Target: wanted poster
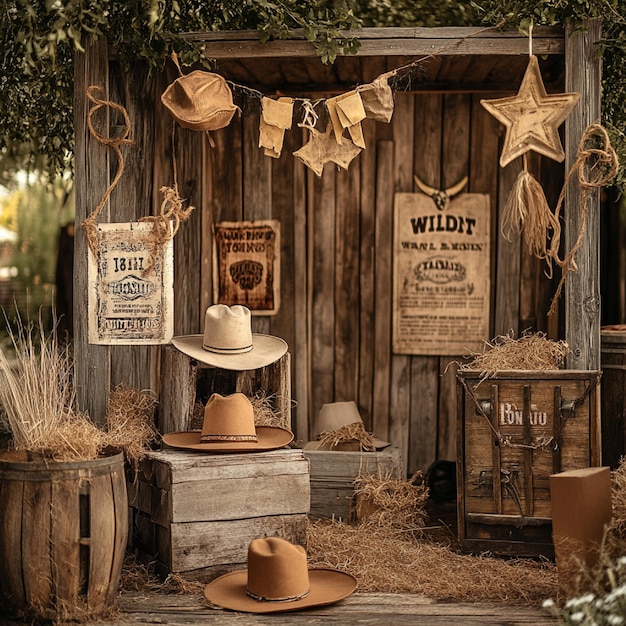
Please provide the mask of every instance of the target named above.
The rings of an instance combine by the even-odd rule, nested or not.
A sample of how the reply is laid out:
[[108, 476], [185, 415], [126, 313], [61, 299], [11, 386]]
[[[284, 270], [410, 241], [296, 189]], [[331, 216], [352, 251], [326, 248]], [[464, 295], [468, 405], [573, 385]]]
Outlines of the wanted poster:
[[489, 337], [490, 293], [490, 211], [489, 196], [484, 194], [461, 194], [440, 209], [430, 196], [420, 193], [396, 193], [394, 199], [393, 273], [393, 309], [392, 332], [393, 352], [399, 354], [432, 355], [459, 355], [479, 349]]
[[166, 244], [155, 246], [152, 223], [133, 222], [100, 224], [97, 228], [97, 254], [89, 253], [88, 282], [88, 323], [89, 343], [130, 345], [137, 344], [168, 344], [173, 334], [173, 240], [171, 236]]

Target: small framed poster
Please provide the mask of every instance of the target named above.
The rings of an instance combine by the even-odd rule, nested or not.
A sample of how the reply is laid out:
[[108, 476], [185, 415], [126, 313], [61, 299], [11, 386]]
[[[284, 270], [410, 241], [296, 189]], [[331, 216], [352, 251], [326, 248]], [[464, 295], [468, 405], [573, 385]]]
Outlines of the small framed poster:
[[396, 193], [394, 201], [393, 280], [393, 352], [399, 354], [440, 355], [463, 355], [480, 348], [489, 337], [490, 294], [490, 204], [488, 195], [467, 193], [459, 195], [448, 203], [443, 211], [439, 209], [431, 197], [420, 193]]
[[[89, 250], [88, 285], [89, 343], [130, 345], [139, 344], [168, 344], [173, 336], [173, 238], [156, 250], [151, 223], [133, 222], [129, 223], [104, 223], [98, 225], [98, 248], [96, 258]], [[156, 256], [152, 268], [153, 252]]]
[[215, 304], [243, 305], [250, 309], [252, 315], [275, 315], [280, 307], [280, 223], [276, 220], [257, 220], [255, 221], [229, 222], [216, 223], [214, 227], [213, 269], [214, 300]]

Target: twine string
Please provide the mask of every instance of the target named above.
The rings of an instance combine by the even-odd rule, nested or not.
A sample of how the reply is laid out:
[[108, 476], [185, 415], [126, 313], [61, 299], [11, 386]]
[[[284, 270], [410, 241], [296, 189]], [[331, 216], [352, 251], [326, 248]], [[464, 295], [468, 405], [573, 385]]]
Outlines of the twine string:
[[[130, 118], [125, 108], [121, 105], [111, 101], [98, 98], [95, 94], [101, 90], [100, 86], [91, 85], [87, 91], [87, 97], [93, 104], [88, 113], [87, 122], [90, 133], [102, 144], [112, 148], [116, 154], [118, 165], [116, 175], [103, 195], [98, 205], [83, 222], [89, 247], [93, 254], [97, 259], [98, 251], [98, 235], [97, 220], [112, 192], [120, 180], [124, 170], [124, 159], [121, 146], [135, 142], [128, 138], [130, 131]], [[159, 215], [140, 218], [138, 222], [147, 222], [152, 223], [150, 260], [147, 267], [143, 271], [144, 276], [149, 275], [154, 268], [163, 248], [179, 229], [180, 223], [188, 218], [195, 207], [183, 208], [183, 201], [178, 192], [177, 169], [175, 151], [175, 124], [172, 124], [172, 157], [174, 182], [173, 187], [163, 186], [160, 190], [164, 196], [160, 209]], [[95, 129], [93, 123], [93, 116], [101, 107], [110, 107], [120, 112], [124, 119], [124, 129], [120, 137], [111, 138], [100, 135]]]

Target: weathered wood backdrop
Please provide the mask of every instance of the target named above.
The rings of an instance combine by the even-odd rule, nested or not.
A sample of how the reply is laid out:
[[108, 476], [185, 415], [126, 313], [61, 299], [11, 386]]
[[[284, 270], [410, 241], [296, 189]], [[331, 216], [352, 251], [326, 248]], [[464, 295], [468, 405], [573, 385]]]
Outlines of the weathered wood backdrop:
[[[259, 97], [234, 88], [235, 99], [243, 111], [227, 128], [214, 133], [215, 147], [211, 148], [204, 134], [176, 128], [174, 146], [181, 195], [197, 208], [175, 237], [175, 334], [201, 333], [205, 308], [211, 304], [211, 227], [216, 221], [279, 219], [282, 239], [281, 308], [276, 316], [254, 318], [253, 330], [281, 336], [288, 342], [292, 356], [293, 425], [298, 439], [306, 439], [311, 420], [324, 402], [356, 399], [367, 428], [403, 449], [410, 473], [425, 468], [437, 458], [455, 459], [455, 362], [462, 358], [391, 354], [392, 258], [392, 212], [394, 192], [415, 192], [414, 174], [433, 187], [446, 188], [468, 175], [468, 192], [488, 193], [491, 200], [491, 335], [532, 329], [568, 339], [575, 350], [568, 364], [572, 369], [599, 368], [597, 201], [592, 199], [578, 272], [569, 283], [559, 316], [546, 317], [555, 285], [545, 277], [545, 267], [529, 254], [520, 240], [506, 241], [499, 231], [500, 212], [520, 165], [515, 162], [503, 170], [497, 165], [504, 131], [480, 104], [480, 99], [516, 93], [528, 61], [528, 40], [515, 33], [470, 29], [373, 29], [360, 34], [364, 43], [358, 56], [339, 58], [333, 66], [323, 66], [306, 41], [259, 43], [256, 34], [228, 33], [194, 36], [207, 41], [207, 57], [216, 59], [215, 70], [231, 80], [269, 95], [277, 93], [321, 98], [341, 93], [419, 58], [422, 70], [397, 85], [392, 123], [364, 121], [366, 148], [345, 172], [328, 165], [319, 179], [291, 154], [306, 141], [305, 131], [295, 125], [287, 134], [281, 159], [266, 158], [258, 147]], [[150, 74], [141, 63], [125, 68], [102, 43], [77, 56], [76, 73], [76, 168], [78, 225], [95, 208], [117, 169], [116, 159], [86, 129], [86, 87], [96, 83], [112, 101], [122, 104], [131, 116], [133, 145], [124, 149], [125, 171], [101, 221], [125, 221], [160, 212], [160, 186], [173, 184], [172, 121], [159, 96], [177, 74], [173, 65], [161, 74]], [[75, 254], [75, 336], [80, 403], [97, 419], [102, 419], [108, 391], [119, 382], [168, 394], [168, 381], [159, 381], [159, 347], [97, 346], [87, 344], [86, 245], [83, 232], [79, 228]], [[583, 104], [565, 125], [566, 167], [573, 162], [578, 141], [588, 124], [598, 119], [600, 69], [594, 51], [600, 28], [592, 24], [591, 30], [566, 36], [561, 30], [534, 30], [533, 52], [539, 56], [547, 91], [579, 91]], [[554, 208], [563, 181], [564, 165], [531, 156], [530, 165]], [[577, 237], [578, 197], [573, 191], [568, 199], [565, 246]], [[105, 110], [98, 123], [114, 134], [121, 121]]]

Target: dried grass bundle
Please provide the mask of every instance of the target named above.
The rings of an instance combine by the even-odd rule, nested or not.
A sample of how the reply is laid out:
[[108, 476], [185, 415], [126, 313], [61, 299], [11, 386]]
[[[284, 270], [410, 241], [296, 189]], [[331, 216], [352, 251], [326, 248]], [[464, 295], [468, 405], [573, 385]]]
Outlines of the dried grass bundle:
[[549, 340], [543, 332], [532, 333], [525, 331], [517, 340], [511, 334], [497, 336], [492, 342], [486, 342], [485, 350], [480, 354], [473, 354], [473, 361], [460, 365], [459, 370], [477, 370], [483, 373], [485, 377], [493, 376], [500, 370], [537, 370], [542, 371], [560, 369], [563, 365], [565, 357], [570, 352], [568, 344], [564, 341]]
[[558, 253], [558, 244], [561, 230], [558, 218], [551, 210], [547, 202], [543, 189], [536, 179], [524, 168], [520, 172], [507, 199], [503, 212], [502, 225], [502, 232], [506, 239], [510, 241], [512, 233], [519, 233], [523, 231], [525, 241], [530, 252], [539, 259], [546, 259], [551, 273], [552, 262]]
[[361, 451], [373, 452], [376, 448], [371, 434], [366, 431], [363, 422], [355, 422], [330, 431], [322, 431], [318, 438], [322, 447], [329, 444], [331, 448], [335, 447], [341, 444], [348, 443], [358, 443]]
[[148, 392], [138, 390], [120, 383], [111, 393], [108, 400], [106, 417], [107, 429], [106, 438], [108, 445], [117, 448], [123, 452], [127, 461], [136, 466], [152, 443], [157, 441], [159, 436], [153, 421], [155, 408], [157, 404], [156, 398]]
[[415, 537], [421, 536], [427, 518], [426, 503], [428, 496], [428, 488], [423, 484], [415, 484], [421, 476], [421, 472], [417, 472], [411, 479], [393, 478], [390, 474], [373, 476], [360, 476], [354, 481], [356, 504], [356, 515], [361, 525], [365, 525], [394, 532], [403, 533]]
[[369, 525], [352, 526], [336, 521], [320, 521], [309, 524], [307, 548], [310, 566], [336, 568], [349, 573], [357, 578], [359, 591], [424, 594], [433, 599], [464, 601], [502, 601], [512, 604], [535, 606], [557, 593], [558, 585], [556, 569], [552, 563], [523, 559], [505, 560], [484, 556], [460, 555], [447, 546], [409, 540], [384, 528], [375, 528]]
[[11, 360], [5, 351], [0, 351], [0, 403], [4, 408], [3, 418], [12, 437], [14, 449], [41, 453], [60, 461], [79, 459], [91, 459], [97, 457], [103, 435], [77, 407], [73, 374], [73, 359], [68, 345], [60, 345], [55, 331], [46, 336], [41, 317], [37, 327], [32, 323], [26, 326], [19, 319], [15, 331], [7, 321], [7, 326], [15, 358]]

